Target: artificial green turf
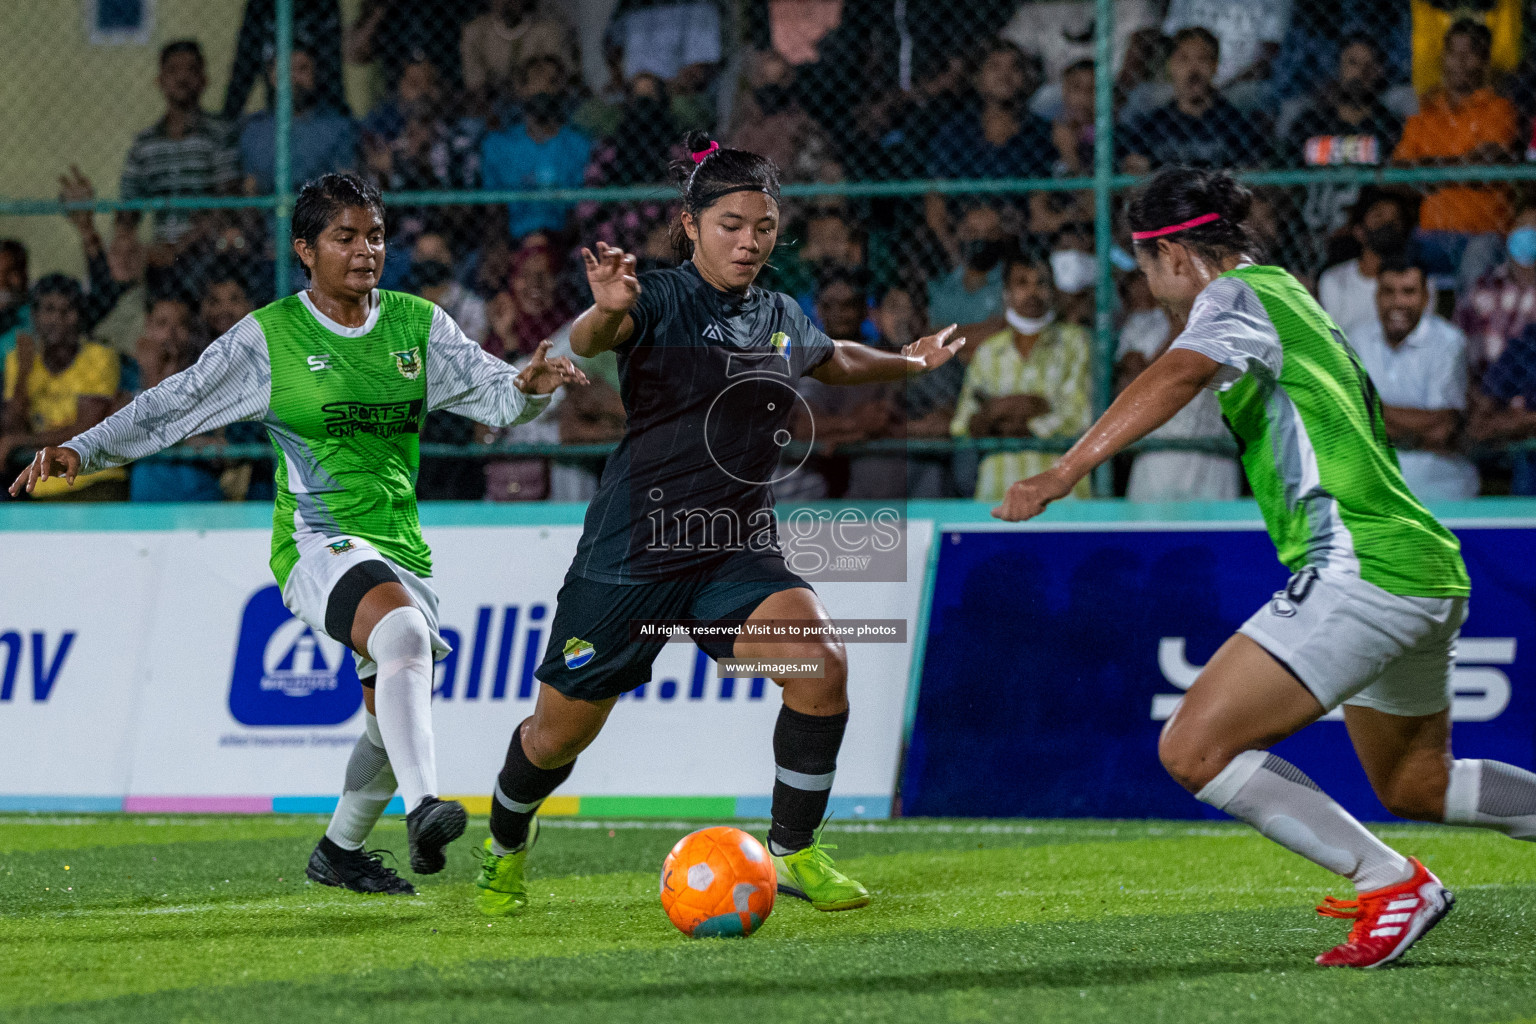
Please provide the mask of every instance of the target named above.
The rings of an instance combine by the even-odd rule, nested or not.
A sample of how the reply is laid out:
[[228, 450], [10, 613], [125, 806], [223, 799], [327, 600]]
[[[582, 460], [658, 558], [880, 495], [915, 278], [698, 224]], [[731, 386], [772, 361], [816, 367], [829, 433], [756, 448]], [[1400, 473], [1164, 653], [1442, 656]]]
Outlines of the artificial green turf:
[[[530, 863], [537, 903], [523, 918], [488, 921], [473, 910], [471, 841], [457, 843], [447, 872], [417, 881], [419, 898], [363, 897], [305, 883], [302, 867], [324, 821], [308, 817], [0, 817], [0, 1018], [34, 1021], [96, 1020], [601, 1021], [777, 1020], [1356, 1021], [1512, 1021], [1536, 1015], [1536, 849], [1492, 834], [1409, 826], [1384, 830], [1391, 843], [1417, 854], [1459, 892], [1458, 909], [1396, 968], [1376, 972], [1323, 971], [1310, 958], [1340, 939], [1348, 923], [1316, 918], [1310, 909], [1325, 892], [1344, 893], [1337, 880], [1238, 826], [1175, 823], [903, 821], [827, 830], [843, 865], [869, 885], [876, 898], [864, 911], [825, 915], [785, 898], [757, 936], [747, 940], [687, 941], [666, 922], [656, 898], [657, 869], [668, 848], [692, 823], [551, 821]], [[376, 835], [377, 844], [404, 852], [403, 828], [390, 821]]]

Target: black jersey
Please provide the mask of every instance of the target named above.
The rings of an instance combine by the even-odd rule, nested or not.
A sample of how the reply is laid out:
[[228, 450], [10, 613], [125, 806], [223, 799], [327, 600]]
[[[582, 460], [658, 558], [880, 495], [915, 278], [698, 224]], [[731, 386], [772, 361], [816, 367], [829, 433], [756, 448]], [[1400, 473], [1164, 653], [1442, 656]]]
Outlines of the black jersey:
[[752, 287], [744, 294], [717, 291], [688, 262], [677, 268], [640, 274], [641, 293], [630, 315], [635, 326], [629, 340], [616, 349], [627, 423], [624, 437], [604, 468], [596, 495], [590, 503], [572, 572], [593, 580], [618, 583], [647, 582], [707, 572], [736, 551], [778, 551], [772, 484], [796, 468], [781, 460], [798, 396], [794, 384], [833, 355], [834, 342], [812, 324], [792, 297]]

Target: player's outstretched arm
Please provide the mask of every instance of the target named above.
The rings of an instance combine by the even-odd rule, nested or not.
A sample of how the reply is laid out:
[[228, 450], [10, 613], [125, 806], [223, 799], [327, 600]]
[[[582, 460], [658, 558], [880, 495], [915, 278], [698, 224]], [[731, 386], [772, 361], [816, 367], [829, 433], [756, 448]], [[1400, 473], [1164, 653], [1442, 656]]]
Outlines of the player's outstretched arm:
[[635, 257], [599, 241], [596, 245], [596, 254], [585, 248], [581, 250], [594, 303], [578, 317], [572, 326], [570, 337], [572, 352], [584, 358], [590, 358], [623, 344], [633, 334], [634, 322], [630, 314], [641, 293], [641, 287], [637, 277]]
[[62, 474], [71, 485], [76, 476], [122, 465], [156, 453], [191, 437], [240, 420], [260, 418], [268, 409], [270, 397], [270, 364], [264, 335], [255, 320], [249, 316], [208, 346], [196, 363], [139, 395], [126, 407], [61, 445], [44, 448], [9, 487], [12, 496], [32, 491], [38, 481]]
[[833, 354], [810, 374], [822, 383], [832, 385], [851, 385], [900, 381], [908, 377], [931, 371], [949, 361], [965, 346], [966, 339], [962, 337], [950, 339], [958, 327], [952, 324], [942, 330], [906, 345], [898, 354], [855, 341], [835, 341]]
[[551, 342], [543, 341], [521, 373], [510, 364], [487, 353], [463, 333], [455, 321], [439, 307], [434, 312], [427, 349], [428, 405], [431, 410], [449, 409], [475, 421], [497, 427], [515, 425], [533, 419], [549, 406], [549, 396], [562, 384], [587, 384], [587, 377], [565, 357], [548, 358]]
[[1049, 503], [1066, 496], [1080, 480], [1114, 455], [1167, 422], [1206, 387], [1222, 364], [1190, 349], [1175, 348], [1167, 351], [1138, 376], [1079, 440], [1050, 470], [1010, 485], [1003, 502], [992, 510], [993, 517], [1009, 521], [1023, 521], [1039, 515]]

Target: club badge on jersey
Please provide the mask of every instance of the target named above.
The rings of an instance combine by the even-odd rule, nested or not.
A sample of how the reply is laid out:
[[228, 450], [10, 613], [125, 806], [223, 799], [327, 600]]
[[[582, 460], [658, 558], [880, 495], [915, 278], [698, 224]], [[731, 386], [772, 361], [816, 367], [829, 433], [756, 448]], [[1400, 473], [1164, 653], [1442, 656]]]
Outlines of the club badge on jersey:
[[417, 349], [413, 348], [402, 351], [396, 351], [391, 353], [395, 360], [396, 366], [401, 376], [408, 380], [416, 380], [421, 372], [422, 366]]

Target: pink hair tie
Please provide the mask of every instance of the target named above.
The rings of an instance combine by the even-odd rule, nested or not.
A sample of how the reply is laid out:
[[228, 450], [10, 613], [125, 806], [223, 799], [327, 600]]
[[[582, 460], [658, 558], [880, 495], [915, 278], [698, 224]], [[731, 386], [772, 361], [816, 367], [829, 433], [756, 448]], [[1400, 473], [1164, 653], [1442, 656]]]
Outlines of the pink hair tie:
[[1211, 212], [1180, 223], [1159, 229], [1144, 231], [1132, 232], [1132, 240], [1139, 241], [1160, 237], [1213, 222], [1222, 218], [1219, 213]]
[[691, 158], [696, 165], [701, 163], [711, 154], [719, 150], [720, 148], [718, 141], [711, 141], [708, 147], [701, 151], [691, 153]]

